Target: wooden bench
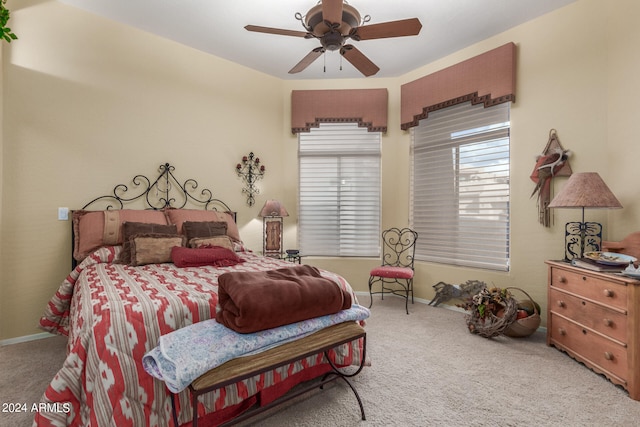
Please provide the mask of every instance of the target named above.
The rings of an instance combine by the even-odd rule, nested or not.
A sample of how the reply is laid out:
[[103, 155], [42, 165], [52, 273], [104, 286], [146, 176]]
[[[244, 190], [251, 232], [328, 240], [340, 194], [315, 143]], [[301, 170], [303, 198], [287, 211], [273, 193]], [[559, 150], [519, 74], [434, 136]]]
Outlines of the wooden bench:
[[[366, 353], [366, 331], [355, 322], [344, 322], [321, 330], [301, 339], [293, 341], [257, 354], [233, 359], [205, 373], [192, 382], [188, 387], [191, 393], [193, 417], [192, 426], [197, 427], [198, 416], [197, 409], [199, 396], [226, 386], [323, 352], [332, 370], [323, 376], [321, 380], [310, 381], [306, 386], [291, 392], [266, 405], [252, 409], [222, 425], [230, 425], [243, 421], [273, 407], [338, 379], [343, 379], [353, 392], [359, 404], [362, 420], [366, 420], [363, 404], [357, 391], [348, 379], [358, 374], [364, 368]], [[363, 338], [363, 349], [359, 366], [355, 372], [348, 374], [340, 371], [330, 359], [328, 353], [332, 348]], [[174, 394], [171, 394], [172, 409], [174, 424], [178, 425]]]

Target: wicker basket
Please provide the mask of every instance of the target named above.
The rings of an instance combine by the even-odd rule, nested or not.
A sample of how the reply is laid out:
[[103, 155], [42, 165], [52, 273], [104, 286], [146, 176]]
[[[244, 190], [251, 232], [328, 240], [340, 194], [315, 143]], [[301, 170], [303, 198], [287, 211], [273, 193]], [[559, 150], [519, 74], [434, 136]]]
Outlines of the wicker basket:
[[470, 332], [482, 336], [486, 338], [490, 338], [501, 335], [516, 319], [517, 311], [517, 300], [511, 297], [504, 300], [504, 314], [500, 317], [490, 313], [483, 318], [481, 318], [477, 310], [472, 311], [466, 318], [468, 327]]
[[530, 300], [521, 301], [517, 303], [517, 309], [528, 308], [535, 313], [525, 318], [517, 319], [504, 330], [504, 335], [511, 337], [526, 337], [532, 335], [538, 328], [540, 326], [541, 320], [540, 314], [536, 304], [527, 292], [519, 288], [506, 288], [512, 290], [517, 290], [525, 294]]

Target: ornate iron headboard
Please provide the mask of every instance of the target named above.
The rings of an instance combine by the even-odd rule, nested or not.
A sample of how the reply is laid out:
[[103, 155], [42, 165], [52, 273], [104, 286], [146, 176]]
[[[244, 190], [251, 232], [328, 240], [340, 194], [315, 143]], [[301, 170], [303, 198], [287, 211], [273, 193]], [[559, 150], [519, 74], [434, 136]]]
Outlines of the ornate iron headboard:
[[[110, 194], [97, 197], [84, 205], [83, 210], [88, 208], [109, 210], [114, 209], [123, 209], [125, 205], [140, 201], [144, 202], [142, 209], [157, 210], [168, 208], [182, 209], [189, 203], [206, 210], [229, 212], [236, 221], [236, 213], [223, 201], [213, 197], [212, 191], [206, 188], [197, 192], [199, 184], [195, 179], [190, 179], [180, 182], [173, 174], [175, 167], [167, 163], [160, 165], [158, 169], [160, 173], [154, 181], [141, 174], [134, 176], [132, 180], [133, 188], [131, 197], [128, 193], [130, 188], [124, 184], [119, 184], [115, 186]], [[75, 244], [75, 236], [72, 225], [72, 252]], [[72, 269], [78, 264], [72, 253]]]
[[105, 203], [104, 209], [123, 209], [126, 204], [139, 200], [143, 200], [145, 204], [144, 209], [160, 210], [167, 208], [184, 208], [190, 202], [198, 205], [205, 210], [223, 210], [227, 212], [232, 212], [228, 205], [219, 199], [213, 197], [211, 190], [204, 188], [197, 195], [198, 182], [193, 179], [188, 179], [182, 183], [173, 174], [175, 167], [167, 163], [159, 166], [160, 175], [153, 181], [143, 175], [135, 175], [132, 180], [133, 186], [139, 187], [140, 193], [132, 196], [128, 196], [129, 187], [124, 184], [119, 184], [114, 187], [113, 194], [98, 197], [85, 204], [81, 209], [85, 209], [95, 204]]

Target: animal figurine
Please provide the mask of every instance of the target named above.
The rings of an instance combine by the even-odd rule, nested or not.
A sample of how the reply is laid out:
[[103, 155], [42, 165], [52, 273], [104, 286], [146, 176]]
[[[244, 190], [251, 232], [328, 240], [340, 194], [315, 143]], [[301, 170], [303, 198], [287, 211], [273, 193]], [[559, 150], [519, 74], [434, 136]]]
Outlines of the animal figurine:
[[479, 292], [484, 288], [486, 288], [486, 284], [484, 282], [476, 280], [470, 280], [465, 283], [460, 285], [453, 285], [442, 282], [439, 282], [432, 287], [436, 290], [436, 294], [433, 299], [429, 303], [429, 305], [437, 306], [441, 303], [454, 299], [466, 299], [471, 297]]

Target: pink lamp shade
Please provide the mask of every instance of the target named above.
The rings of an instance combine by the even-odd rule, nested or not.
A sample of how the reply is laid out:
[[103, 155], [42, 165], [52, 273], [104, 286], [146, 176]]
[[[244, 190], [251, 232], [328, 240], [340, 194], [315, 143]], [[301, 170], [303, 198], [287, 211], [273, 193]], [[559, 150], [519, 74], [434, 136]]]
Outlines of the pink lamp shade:
[[621, 204], [602, 179], [597, 172], [573, 173], [563, 188], [554, 198], [549, 205], [549, 208], [622, 208]]
[[279, 201], [270, 199], [266, 201], [264, 205], [259, 214], [260, 217], [283, 217], [290, 216], [285, 208]]

